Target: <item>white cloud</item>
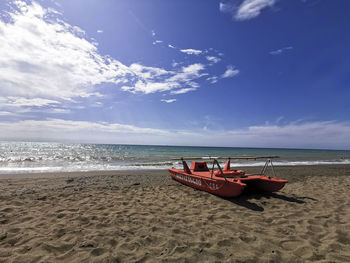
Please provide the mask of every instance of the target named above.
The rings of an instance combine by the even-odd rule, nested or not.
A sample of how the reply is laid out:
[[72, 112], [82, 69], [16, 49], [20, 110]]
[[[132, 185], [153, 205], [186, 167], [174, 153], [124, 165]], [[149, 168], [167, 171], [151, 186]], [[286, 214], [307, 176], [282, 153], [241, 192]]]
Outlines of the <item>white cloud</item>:
[[227, 68], [225, 72], [223, 73], [221, 77], [224, 78], [230, 78], [236, 76], [239, 72], [239, 71], [237, 68], [236, 70], [234, 66], [227, 66]]
[[153, 40], [153, 45], [159, 44], [164, 42], [161, 40], [155, 40], [154, 42]]
[[139, 127], [134, 125], [130, 125], [117, 123], [95, 122], [87, 121], [77, 121], [58, 119], [48, 119], [44, 120], [26, 120], [14, 122], [0, 122], [0, 140], [17, 140], [40, 141], [61, 141], [82, 142], [111, 143], [130, 143], [144, 144], [146, 139], [148, 143], [155, 144], [163, 140], [166, 143], [170, 144], [175, 142], [185, 134], [180, 131], [171, 131], [162, 129]]
[[220, 2], [219, 6], [219, 10], [222, 12], [227, 13], [231, 13], [234, 19], [239, 20], [248, 20], [256, 17], [259, 16], [262, 10], [267, 7], [271, 7], [278, 1], [276, 0], [244, 0], [238, 7], [232, 2]]
[[0, 109], [5, 109], [6, 111], [1, 112], [11, 112], [11, 114], [1, 114], [4, 116], [24, 116], [23, 114], [33, 113], [37, 112], [41, 112], [47, 114], [63, 114], [71, 113], [70, 109], [59, 108], [57, 107], [61, 102], [54, 100], [39, 98], [31, 98], [29, 99], [21, 97], [14, 97], [8, 96], [10, 97], [6, 97], [0, 98]]
[[[14, 1], [15, 6], [8, 14], [8, 18], [0, 17], [0, 88], [0, 112], [3, 117], [12, 115], [28, 117], [27, 113], [41, 112], [47, 114], [66, 114], [85, 107], [77, 104], [89, 101], [89, 107], [94, 107], [100, 104], [93, 103], [96, 98], [88, 98], [93, 96], [103, 98], [101, 93], [104, 89], [99, 89], [100, 84], [107, 83], [113, 84], [127, 92], [149, 94], [159, 92], [166, 92], [173, 95], [182, 94], [199, 89], [198, 79], [209, 74], [205, 73], [206, 65], [198, 63], [186, 65], [182, 62], [174, 64], [171, 70], [158, 67], [145, 66], [139, 63], [132, 63], [129, 67], [109, 56], [100, 55], [94, 40], [88, 39], [85, 33], [81, 28], [69, 24], [61, 19], [62, 14], [50, 8], [45, 8], [36, 2]], [[200, 50], [192, 49], [182, 49], [181, 52], [193, 55], [208, 54]], [[220, 59], [214, 56], [206, 56], [207, 60], [214, 63], [206, 63], [210, 66]], [[179, 49], [169, 43], [168, 47]], [[155, 40], [154, 43], [159, 44], [162, 40]], [[100, 28], [96, 33], [104, 33]], [[152, 35], [156, 36], [153, 30]]]
[[227, 3], [220, 2], [219, 5], [219, 10], [224, 13], [230, 13], [234, 11], [235, 10], [235, 6], [231, 3], [229, 2], [225, 2]]
[[[201, 73], [205, 68], [204, 64], [197, 63], [182, 67], [180, 70], [174, 71], [168, 71], [160, 68], [143, 66], [139, 64], [134, 64], [130, 65], [129, 70], [133, 73], [135, 78], [138, 79], [134, 83], [122, 86], [121, 89], [133, 93], [142, 92], [140, 93], [149, 94], [159, 92], [163, 92], [172, 90], [172, 94], [176, 94], [185, 93], [185, 91], [190, 91], [194, 90], [199, 87], [198, 83], [194, 81], [201, 77], [207, 75], [207, 73]], [[173, 90], [185, 86], [189, 86], [192, 88], [181, 88], [181, 91], [177, 91]]]
[[39, 107], [46, 106], [54, 104], [59, 104], [60, 102], [53, 100], [46, 99], [40, 98], [36, 98], [28, 99], [20, 97], [8, 97], [6, 102], [2, 104], [0, 99], [0, 106], [4, 106], [21, 107]]
[[243, 138], [246, 143], [250, 140], [254, 141], [256, 145], [261, 146], [279, 147], [308, 148], [350, 148], [350, 123], [342, 123], [331, 121], [324, 121], [322, 122], [294, 123], [279, 126], [277, 125], [253, 126], [243, 130], [237, 131], [232, 131], [231, 134], [238, 137]]
[[185, 53], [189, 55], [198, 55], [202, 53], [202, 52], [201, 50], [191, 49], [181, 49], [180, 51], [183, 53]]
[[196, 82], [192, 81], [194, 80], [206, 75], [208, 74], [204, 73], [201, 73], [202, 69], [203, 71], [205, 67], [204, 65], [199, 63], [195, 63], [188, 66], [182, 67], [182, 71], [178, 73], [175, 74], [166, 81], [175, 82], [179, 84], [179, 85], [183, 84], [191, 86], [193, 88], [198, 88], [199, 86]]
[[216, 76], [211, 76], [213, 77], [208, 77], [206, 80], [210, 81], [210, 83], [214, 84], [218, 82], [218, 77]]
[[291, 46], [287, 46], [289, 47], [284, 47], [280, 49], [274, 50], [269, 52], [269, 54], [273, 55], [277, 55], [281, 54], [286, 51], [291, 50], [294, 48]]
[[151, 34], [153, 37], [157, 35], [156, 34], [154, 30], [151, 30]]
[[199, 63], [195, 63], [187, 66], [182, 67], [182, 72], [176, 74], [170, 79], [175, 80], [185, 80], [185, 81], [189, 80], [193, 78], [197, 78], [201, 76], [200, 71], [204, 70], [205, 66], [204, 65]]
[[75, 132], [77, 133], [84, 132], [115, 133], [121, 133], [144, 134], [164, 135], [168, 133], [168, 131], [164, 130], [149, 128], [143, 128], [135, 126], [115, 123], [94, 122], [84, 121], [77, 121], [58, 119], [48, 119], [46, 120], [25, 120], [11, 123], [7, 122], [0, 122], [0, 128], [3, 132], [2, 135], [3, 137], [16, 136], [27, 136], [33, 134], [40, 133], [47, 137], [51, 132], [57, 134], [67, 132]]
[[57, 108], [52, 109], [46, 110], [46, 113], [59, 114], [66, 114], [71, 113], [71, 110], [67, 109]]
[[[134, 73], [141, 77], [134, 85], [128, 86], [126, 85], [122, 87], [122, 90], [132, 92], [132, 93], [141, 92], [147, 94], [158, 92], [168, 91], [172, 90], [172, 94], [180, 94], [179, 91], [174, 91], [174, 89], [188, 85], [192, 88], [181, 88], [182, 93], [186, 93], [183, 91], [190, 91], [196, 89], [199, 85], [193, 81], [205, 75], [205, 73], [201, 73], [202, 70], [204, 70], [205, 66], [199, 63], [195, 63], [185, 67], [182, 67], [181, 71], [173, 72], [175, 71], [165, 71], [161, 69], [148, 67], [144, 67], [137, 64], [134, 64], [129, 67], [133, 69]], [[164, 79], [163, 75], [170, 75]], [[144, 69], [147, 69], [147, 72], [143, 72]], [[157, 77], [161, 77], [161, 79], [157, 80]]]
[[[195, 81], [206, 74], [202, 72], [206, 66], [198, 63], [171, 70], [155, 67], [150, 67], [135, 63], [128, 66], [110, 57], [100, 55], [97, 48], [97, 44], [85, 38], [85, 32], [77, 26], [72, 26], [60, 19], [60, 13], [52, 9], [46, 9], [34, 1], [30, 5], [23, 1], [16, 1], [14, 9], [8, 13], [11, 19], [0, 20], [0, 64], [1, 68], [0, 75], [0, 109], [7, 112], [10, 108], [14, 111], [23, 112], [22, 106], [26, 111], [30, 107], [49, 107], [46, 113], [60, 113], [69, 112], [58, 109], [56, 106], [64, 104], [77, 102], [92, 96], [102, 97], [97, 88], [99, 84], [110, 83], [120, 86], [122, 90], [134, 93], [138, 92], [146, 94], [158, 92], [174, 91], [174, 94], [179, 94], [194, 90], [200, 86]], [[184, 51], [196, 55], [202, 51], [189, 49]], [[155, 43], [160, 43], [160, 40], [155, 40]], [[154, 30], [151, 35], [155, 35]], [[171, 48], [175, 47], [169, 44]]]
[[194, 91], [198, 88], [194, 87], [191, 87], [193, 88], [184, 88], [176, 90], [171, 91], [171, 94], [175, 95], [189, 93], [187, 92]]
[[139, 80], [132, 86], [124, 86], [123, 85], [122, 90], [131, 92], [132, 93], [141, 92], [147, 94], [151, 94], [151, 93], [168, 91], [175, 88], [179, 87], [180, 84], [176, 82], [156, 82]]
[[213, 56], [206, 56], [206, 59], [211, 62], [216, 63], [220, 62], [222, 60], [220, 58]]
[[[240, 129], [230, 130], [210, 130], [207, 126], [206, 130], [202, 127], [197, 130], [166, 130], [160, 129], [139, 127], [132, 125], [113, 123], [78, 121], [55, 119], [49, 119], [45, 120], [29, 120], [13, 122], [0, 122], [0, 140], [9, 139], [24, 139], [33, 140], [38, 139], [45, 140], [49, 139], [59, 141], [73, 139], [80, 142], [82, 141], [116, 143], [143, 143], [146, 136], [148, 141], [156, 144], [195, 145], [225, 146], [248, 147], [276, 147], [299, 148], [311, 148], [350, 149], [350, 123], [330, 121], [308, 122], [304, 123], [296, 122], [283, 125], [258, 125]], [[137, 138], [143, 139], [137, 142]]]
[[135, 64], [131, 64], [129, 68], [134, 74], [135, 75], [140, 78], [143, 79], [147, 80], [152, 79], [159, 77], [163, 75], [168, 75], [172, 73], [171, 71], [168, 71], [164, 69], [155, 67], [150, 67], [144, 66], [140, 64], [134, 63]]
[[0, 116], [9, 116], [14, 115], [14, 113], [6, 111], [0, 111]]
[[176, 102], [176, 99], [163, 99], [160, 101], [167, 103], [171, 103]]
[[235, 17], [238, 20], [246, 20], [251, 19], [258, 16], [261, 12], [262, 9], [273, 6], [275, 4], [276, 0], [245, 0], [239, 7]]
[[49, 10], [42, 7], [37, 3], [27, 4], [23, 1], [15, 1], [18, 10], [8, 13], [11, 19], [7, 22], [0, 21], [0, 64], [2, 69], [0, 73], [1, 96], [13, 96], [29, 98], [33, 97], [70, 99], [76, 97], [86, 97], [98, 94], [94, 90], [94, 86], [103, 82], [116, 83], [128, 73], [128, 69], [121, 62], [99, 55], [95, 44], [84, 38], [84, 31], [75, 26], [71, 26], [58, 18], [52, 18], [54, 14]]

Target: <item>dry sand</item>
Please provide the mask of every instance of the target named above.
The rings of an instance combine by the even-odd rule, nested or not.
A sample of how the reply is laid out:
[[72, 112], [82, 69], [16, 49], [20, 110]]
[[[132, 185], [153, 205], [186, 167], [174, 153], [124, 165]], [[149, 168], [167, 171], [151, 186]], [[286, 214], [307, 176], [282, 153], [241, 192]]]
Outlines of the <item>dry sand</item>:
[[[237, 198], [228, 200], [190, 188], [170, 179], [166, 171], [104, 172], [0, 176], [0, 262], [262, 262], [350, 262], [350, 166], [306, 166], [302, 167], [278, 167], [279, 176], [290, 181], [282, 191], [272, 194], [247, 193]], [[255, 171], [253, 167], [247, 171]]]

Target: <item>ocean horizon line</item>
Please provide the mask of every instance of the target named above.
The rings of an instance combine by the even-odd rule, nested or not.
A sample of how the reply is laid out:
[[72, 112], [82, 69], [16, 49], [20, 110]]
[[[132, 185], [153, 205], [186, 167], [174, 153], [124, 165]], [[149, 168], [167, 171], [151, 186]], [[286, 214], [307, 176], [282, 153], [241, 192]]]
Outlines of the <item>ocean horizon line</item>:
[[30, 141], [24, 140], [0, 140], [0, 143], [51, 143], [62, 144], [85, 145], [105, 145], [128, 146], [141, 146], [164, 147], [182, 147], [205, 148], [225, 148], [248, 149], [260, 149], [291, 150], [300, 150], [335, 151], [350, 151], [350, 149], [325, 148], [314, 148], [292, 147], [270, 147], [248, 146], [224, 146], [202, 145], [182, 145], [160, 144], [144, 144], [122, 143], [110, 143], [88, 142], [81, 142], [65, 141], [61, 141], [51, 140], [53, 141], [45, 140], [34, 140]]

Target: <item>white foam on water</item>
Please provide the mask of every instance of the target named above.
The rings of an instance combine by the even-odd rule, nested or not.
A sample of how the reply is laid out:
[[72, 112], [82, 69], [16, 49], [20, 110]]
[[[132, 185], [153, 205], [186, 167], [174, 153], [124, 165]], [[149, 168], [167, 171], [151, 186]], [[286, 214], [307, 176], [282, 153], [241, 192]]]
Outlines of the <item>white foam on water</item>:
[[13, 173], [25, 173], [42, 172], [52, 172], [59, 171], [63, 168], [59, 167], [0, 167], [0, 174]]
[[[100, 164], [86, 164], [82, 163], [78, 165], [64, 166], [59, 166], [27, 167], [0, 167], [0, 174], [32, 173], [36, 173], [40, 172], [44, 173], [51, 172], [75, 172], [98, 171], [109, 171], [118, 170], [122, 171], [133, 170], [161, 170], [173, 167], [180, 169], [182, 169], [182, 165], [180, 162], [176, 162], [171, 165], [170, 162], [164, 162], [164, 164], [158, 162], [153, 164], [149, 163], [130, 165], [122, 165]], [[329, 161], [323, 161], [318, 160], [312, 161], [285, 161], [273, 162], [274, 166], [299, 166], [322, 165], [337, 165], [350, 164], [350, 160], [344, 159], [345, 160]], [[264, 166], [265, 162], [252, 162], [246, 163], [243, 162], [239, 163], [231, 163], [231, 167], [237, 168], [242, 167], [260, 167]], [[223, 167], [225, 163], [219, 163]]]
[[34, 173], [67, 172], [77, 172], [100, 171], [109, 171], [118, 170], [122, 171], [133, 170], [158, 170], [165, 169], [168, 167], [162, 166], [148, 166], [150, 165], [145, 166], [139, 165], [140, 166], [117, 165], [119, 166], [113, 165], [85, 165], [87, 166], [82, 165], [82, 166], [59, 167], [0, 167], [0, 174]]

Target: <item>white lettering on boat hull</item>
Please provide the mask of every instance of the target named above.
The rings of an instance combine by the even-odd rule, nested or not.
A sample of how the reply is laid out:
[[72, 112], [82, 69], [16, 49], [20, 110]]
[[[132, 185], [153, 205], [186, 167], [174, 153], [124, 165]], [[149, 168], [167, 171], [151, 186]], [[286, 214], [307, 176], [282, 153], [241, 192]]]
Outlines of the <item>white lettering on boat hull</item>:
[[219, 188], [218, 184], [210, 182], [209, 185], [209, 187], [213, 190], [218, 190]]
[[201, 179], [193, 178], [185, 175], [174, 173], [176, 174], [174, 174], [177, 179], [190, 183], [197, 185], [197, 186], [201, 186], [202, 184], [202, 183]]

